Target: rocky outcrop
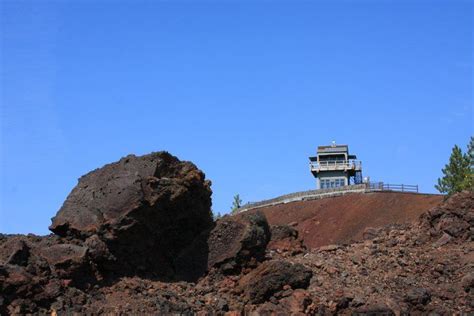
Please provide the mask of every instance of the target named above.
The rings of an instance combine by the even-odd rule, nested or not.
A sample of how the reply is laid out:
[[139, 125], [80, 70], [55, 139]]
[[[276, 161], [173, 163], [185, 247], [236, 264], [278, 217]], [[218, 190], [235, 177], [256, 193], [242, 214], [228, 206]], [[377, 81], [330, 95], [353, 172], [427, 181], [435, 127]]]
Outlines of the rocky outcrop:
[[292, 256], [305, 251], [306, 247], [304, 245], [303, 240], [299, 236], [298, 230], [288, 225], [272, 225], [271, 228], [271, 239], [267, 247], [268, 251], [274, 251], [278, 253]]
[[21, 238], [13, 238], [7, 239], [4, 243], [0, 245], [0, 264], [11, 264], [23, 266], [27, 264], [30, 253], [30, 249], [24, 240], [20, 237]]
[[176, 270], [174, 259], [200, 235], [211, 230], [214, 225], [211, 214], [211, 195], [210, 182], [194, 164], [181, 161], [167, 152], [158, 152], [138, 157], [131, 155], [84, 175], [69, 195], [52, 221], [51, 230], [57, 236], [0, 236], [0, 313], [28, 313], [50, 304], [56, 297], [71, 287], [88, 292], [93, 286], [110, 282], [127, 275], [138, 275], [149, 278], [168, 280], [176, 280], [180, 275]]
[[[474, 196], [473, 192], [462, 192], [451, 197], [439, 206], [422, 215], [419, 222], [412, 225], [391, 225], [381, 228], [367, 230], [366, 240], [346, 245], [333, 245], [321, 247], [286, 260], [307, 265], [312, 268], [314, 276], [307, 290], [313, 299], [313, 312], [324, 314], [382, 315], [410, 315], [468, 313], [474, 311], [474, 297], [472, 289], [473, 272], [472, 257], [474, 245], [470, 239], [470, 233], [474, 228], [474, 223], [470, 220], [474, 214], [472, 200]], [[444, 238], [450, 231], [452, 236], [448, 239]]]
[[212, 227], [213, 223], [210, 210], [211, 202], [210, 182], [206, 180], [204, 174], [189, 162], [183, 162], [166, 152], [158, 152], [139, 157], [132, 155], [93, 171], [81, 177], [78, 184], [72, 191], [57, 214], [52, 220], [51, 230], [59, 236], [73, 238], [85, 241], [97, 262], [101, 263], [102, 273], [113, 270], [115, 274], [139, 274], [157, 277], [173, 278], [175, 274], [173, 263], [174, 258], [199, 235]]
[[2, 236], [3, 241], [0, 245], [1, 260], [0, 265], [0, 314], [14, 314], [33, 313], [43, 307], [48, 307], [54, 299], [62, 293], [65, 288], [72, 286], [86, 290], [92, 284], [97, 283], [96, 267], [89, 257], [87, 247], [72, 243], [54, 236], [48, 236], [40, 237], [32, 235], [27, 236]]
[[232, 273], [238, 273], [245, 268], [254, 267], [264, 259], [266, 248], [270, 238], [270, 231], [265, 217], [261, 212], [251, 213], [236, 216], [226, 216], [216, 222], [215, 227], [211, 230], [203, 233], [188, 247], [180, 254], [176, 260], [176, 268], [177, 272], [182, 274], [181, 278], [190, 281], [195, 281], [206, 273], [212, 269], [217, 269], [219, 272], [227, 274]]
[[244, 214], [239, 216], [225, 217], [217, 222], [208, 239], [209, 253], [208, 267], [218, 267], [225, 271], [231, 272], [234, 271], [240, 271], [242, 267], [256, 266], [256, 263], [262, 261], [265, 255], [266, 247], [270, 239], [270, 230], [265, 216], [259, 212], [252, 214]]
[[442, 238], [446, 241], [450, 237], [459, 238], [465, 240], [474, 240], [474, 229], [471, 228], [474, 226], [474, 196], [473, 192], [463, 191], [452, 196], [444, 203], [440, 206], [436, 207], [421, 215], [420, 220], [420, 227], [425, 231], [427, 231], [432, 238]]
[[265, 302], [276, 293], [282, 290], [299, 289], [304, 289], [308, 287], [312, 276], [312, 271], [301, 264], [293, 264], [286, 261], [278, 260], [273, 261], [266, 261], [246, 275], [240, 280], [238, 290], [242, 292], [245, 298], [251, 303], [256, 304]]

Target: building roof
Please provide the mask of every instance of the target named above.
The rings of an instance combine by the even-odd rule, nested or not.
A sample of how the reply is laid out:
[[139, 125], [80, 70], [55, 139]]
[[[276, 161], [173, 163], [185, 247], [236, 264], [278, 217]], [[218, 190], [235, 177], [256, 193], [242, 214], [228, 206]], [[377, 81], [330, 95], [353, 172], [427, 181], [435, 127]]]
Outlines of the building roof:
[[318, 154], [323, 153], [348, 153], [348, 145], [330, 145], [328, 146], [318, 146], [317, 152]]

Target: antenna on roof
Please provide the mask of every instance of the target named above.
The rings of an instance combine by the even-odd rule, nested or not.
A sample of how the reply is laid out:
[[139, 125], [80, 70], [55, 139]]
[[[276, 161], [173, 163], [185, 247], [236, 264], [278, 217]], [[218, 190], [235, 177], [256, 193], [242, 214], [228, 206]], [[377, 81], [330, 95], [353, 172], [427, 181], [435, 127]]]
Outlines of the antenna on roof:
[[332, 146], [331, 144], [332, 147], [336, 147], [336, 142], [334, 139], [332, 142]]

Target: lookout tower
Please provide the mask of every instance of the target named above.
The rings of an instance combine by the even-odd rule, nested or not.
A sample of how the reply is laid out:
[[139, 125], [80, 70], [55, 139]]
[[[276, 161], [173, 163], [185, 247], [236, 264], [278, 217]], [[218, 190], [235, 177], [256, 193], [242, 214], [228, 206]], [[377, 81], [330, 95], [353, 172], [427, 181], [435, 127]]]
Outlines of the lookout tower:
[[354, 184], [362, 184], [362, 169], [361, 162], [357, 160], [356, 155], [350, 155], [348, 145], [338, 145], [333, 141], [331, 145], [327, 146], [318, 146], [317, 151], [317, 156], [309, 157], [310, 161], [310, 171], [317, 180], [317, 188], [320, 189], [332, 188]]

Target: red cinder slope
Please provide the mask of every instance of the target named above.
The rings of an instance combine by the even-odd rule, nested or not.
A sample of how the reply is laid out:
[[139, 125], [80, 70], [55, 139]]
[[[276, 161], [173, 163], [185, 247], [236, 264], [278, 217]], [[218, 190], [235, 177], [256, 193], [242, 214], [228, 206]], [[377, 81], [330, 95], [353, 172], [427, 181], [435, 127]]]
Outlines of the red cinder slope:
[[301, 237], [309, 248], [313, 248], [331, 244], [347, 243], [353, 240], [358, 240], [362, 238], [362, 234], [367, 227], [380, 227], [390, 224], [403, 224], [415, 222], [422, 213], [439, 204], [443, 199], [442, 195], [408, 193], [394, 192], [375, 192], [373, 193], [355, 193], [342, 196], [306, 201], [300, 201], [260, 208], [258, 209], [265, 213], [270, 225], [279, 225], [295, 223]]

